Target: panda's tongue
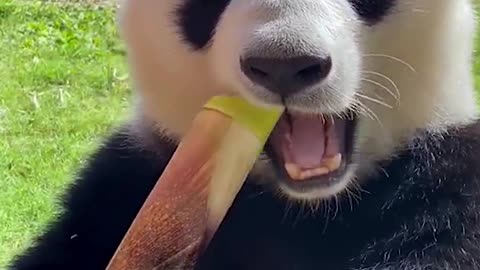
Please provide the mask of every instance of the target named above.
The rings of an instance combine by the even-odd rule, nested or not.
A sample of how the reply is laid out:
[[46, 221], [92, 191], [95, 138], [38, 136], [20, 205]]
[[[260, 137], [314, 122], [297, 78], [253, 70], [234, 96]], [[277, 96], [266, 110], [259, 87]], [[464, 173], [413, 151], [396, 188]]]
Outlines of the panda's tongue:
[[284, 164], [285, 169], [292, 180], [305, 180], [313, 177], [326, 175], [338, 169], [341, 163], [344, 140], [345, 123], [341, 119], [325, 118], [321, 116], [309, 116], [289, 114], [283, 116], [280, 120], [271, 136], [271, 144], [275, 153]]

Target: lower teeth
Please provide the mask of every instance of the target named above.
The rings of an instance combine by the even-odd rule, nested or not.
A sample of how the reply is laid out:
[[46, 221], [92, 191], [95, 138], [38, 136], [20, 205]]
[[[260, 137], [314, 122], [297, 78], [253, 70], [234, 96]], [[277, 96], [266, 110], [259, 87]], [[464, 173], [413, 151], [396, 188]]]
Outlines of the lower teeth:
[[316, 176], [320, 176], [325, 175], [334, 171], [338, 169], [341, 165], [342, 155], [339, 153], [334, 156], [330, 158], [323, 159], [320, 166], [316, 168], [307, 169], [303, 169], [295, 163], [285, 163], [284, 167], [286, 171], [291, 178], [295, 180], [304, 180]]

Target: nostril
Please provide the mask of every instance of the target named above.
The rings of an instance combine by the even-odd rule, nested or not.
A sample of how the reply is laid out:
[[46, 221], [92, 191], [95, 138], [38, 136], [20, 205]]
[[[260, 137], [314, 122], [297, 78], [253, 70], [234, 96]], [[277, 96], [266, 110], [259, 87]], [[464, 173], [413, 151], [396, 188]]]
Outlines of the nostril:
[[247, 58], [245, 59], [241, 59], [240, 61], [242, 72], [253, 82], [257, 84], [263, 85], [269, 82], [271, 78], [269, 77], [271, 76], [268, 63], [263, 63], [262, 59], [252, 58]]
[[317, 80], [322, 79], [323, 79], [327, 77], [331, 70], [332, 66], [332, 62], [330, 57], [327, 57], [329, 58], [319, 60], [316, 64], [312, 64], [304, 68], [297, 72], [294, 76], [298, 79], [306, 83], [319, 81]]
[[250, 65], [249, 70], [251, 74], [260, 78], [263, 78], [268, 77], [268, 73], [258, 68], [251, 66]]
[[318, 65], [313, 65], [297, 72], [294, 76], [301, 80], [306, 82], [315, 81], [316, 81], [322, 72], [322, 68], [321, 66], [317, 64]]

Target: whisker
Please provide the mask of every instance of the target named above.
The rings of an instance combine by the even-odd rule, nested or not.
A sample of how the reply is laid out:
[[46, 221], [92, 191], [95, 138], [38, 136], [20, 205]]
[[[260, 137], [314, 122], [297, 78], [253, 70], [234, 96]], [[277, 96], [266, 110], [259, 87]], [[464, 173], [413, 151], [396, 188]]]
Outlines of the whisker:
[[281, 220], [281, 223], [284, 223], [290, 214], [290, 212], [293, 206], [291, 202], [292, 201], [287, 200], [286, 203], [284, 211], [284, 214]]
[[347, 186], [345, 190], [347, 194], [349, 201], [350, 206], [350, 210], [353, 211], [354, 205], [354, 200], [356, 204], [360, 203], [361, 198], [359, 194], [356, 193], [356, 191], [359, 192], [355, 188], [354, 186], [354, 191], [351, 190], [349, 186]]
[[343, 111], [339, 113], [340, 112], [335, 112], [336, 115], [341, 119], [348, 119], [352, 120], [353, 118], [352, 112], [353, 113], [361, 114], [362, 113], [358, 111], [355, 105], [358, 101], [355, 99], [353, 99], [341, 91], [337, 91], [337, 89], [333, 89], [333, 90], [331, 93], [336, 97], [340, 99], [343, 99], [350, 100], [351, 105], [350, 106], [351, 111]]
[[382, 127], [383, 127], [383, 124], [378, 117], [373, 111], [360, 101], [358, 99], [357, 105], [363, 110], [369, 113], [366, 115], [370, 115], [370, 118], [375, 121]]
[[352, 110], [355, 114], [362, 115], [363, 115], [371, 119], [371, 120], [375, 120], [375, 119], [372, 115], [368, 113], [369, 112], [362, 107], [363, 104], [360, 104], [359, 101], [357, 101], [352, 104]]
[[[357, 189], [355, 185], [354, 186], [354, 191], [353, 191], [349, 189], [350, 193], [350, 194], [354, 200], [358, 203], [359, 203], [361, 199], [360, 190]], [[355, 182], [354, 180], [353, 182]]]
[[390, 105], [377, 99], [358, 93], [355, 93], [356, 96], [360, 97], [373, 102], [384, 106], [390, 109], [394, 108]]
[[[359, 183], [355, 180], [354, 180], [351, 182], [355, 188], [359, 193], [358, 194], [359, 196], [362, 194], [360, 193], [365, 193], [369, 194], [371, 193], [363, 189]], [[359, 198], [361, 199], [361, 197], [359, 197]]]
[[247, 199], [253, 199], [260, 196], [264, 195], [266, 192], [267, 191], [260, 191], [262, 192], [255, 193], [248, 196]]
[[400, 101], [398, 97], [388, 88], [384, 85], [380, 83], [373, 80], [362, 78], [361, 80], [378, 86], [388, 92], [397, 102], [397, 104], [401, 102]]
[[401, 59], [390, 55], [382, 54], [365, 54], [364, 57], [384, 57], [389, 59], [394, 60], [403, 64], [411, 70], [411, 71], [416, 72], [412, 65], [411, 65], [405, 61]]
[[[350, 108], [352, 109], [352, 112], [361, 115], [363, 115], [378, 123], [380, 126], [384, 126], [376, 114], [358, 99], [353, 99], [351, 102]], [[351, 99], [350, 97], [346, 96], [343, 92], [339, 91], [332, 91], [337, 97], [345, 99]], [[363, 95], [356, 93], [361, 97], [370, 98]], [[371, 98], [369, 99], [371, 99], [381, 103], [382, 104], [382, 102], [378, 100]], [[385, 106], [389, 107], [388, 104], [383, 103]]]
[[334, 113], [338, 118], [343, 119], [344, 119], [344, 117], [343, 113], [340, 112], [340, 113], [336, 111]]
[[[363, 71], [363, 73], [371, 74], [379, 76], [385, 79], [391, 84], [394, 86], [396, 94], [396, 96], [394, 96], [397, 100], [400, 100], [400, 96], [401, 96], [398, 86], [396, 84], [392, 79], [385, 75], [381, 73], [373, 71]], [[393, 94], [391, 95], [393, 96]]]
[[337, 195], [334, 196], [335, 206], [335, 211], [333, 216], [332, 219], [333, 221], [336, 218], [340, 210], [340, 203], [339, 199]]

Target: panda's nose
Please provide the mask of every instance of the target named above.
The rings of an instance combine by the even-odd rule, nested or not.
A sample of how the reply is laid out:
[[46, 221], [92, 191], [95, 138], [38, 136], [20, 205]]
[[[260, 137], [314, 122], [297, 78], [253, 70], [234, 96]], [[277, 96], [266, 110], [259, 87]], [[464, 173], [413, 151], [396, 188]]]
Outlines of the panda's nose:
[[285, 97], [301, 91], [320, 82], [327, 77], [331, 70], [332, 66], [332, 61], [330, 57], [323, 58], [308, 56], [299, 56], [301, 57], [287, 58], [284, 59], [276, 58], [251, 57], [240, 60], [242, 72], [254, 83], [262, 86], [270, 91]]

